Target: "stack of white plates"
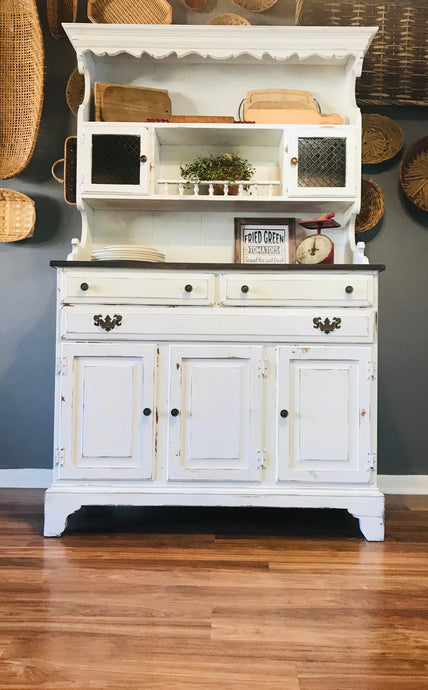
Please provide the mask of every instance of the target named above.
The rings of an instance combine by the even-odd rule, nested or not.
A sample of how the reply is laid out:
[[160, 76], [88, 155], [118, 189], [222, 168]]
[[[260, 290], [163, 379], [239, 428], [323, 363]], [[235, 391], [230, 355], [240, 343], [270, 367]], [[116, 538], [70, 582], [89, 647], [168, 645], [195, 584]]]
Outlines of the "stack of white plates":
[[142, 261], [161, 262], [165, 261], [165, 255], [157, 250], [150, 247], [139, 245], [111, 245], [98, 250], [94, 250], [91, 255], [94, 260], [133, 260]]

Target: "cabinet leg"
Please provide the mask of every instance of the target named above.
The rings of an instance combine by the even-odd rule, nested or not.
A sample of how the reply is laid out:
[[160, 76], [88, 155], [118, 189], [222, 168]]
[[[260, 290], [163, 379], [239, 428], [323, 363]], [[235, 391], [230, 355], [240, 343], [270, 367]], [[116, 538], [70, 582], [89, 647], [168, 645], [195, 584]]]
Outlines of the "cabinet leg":
[[359, 519], [360, 530], [364, 536], [368, 541], [384, 541], [384, 521], [383, 516], [364, 516], [356, 515], [352, 513], [355, 517]]
[[66, 528], [68, 516], [80, 509], [82, 505], [81, 501], [73, 496], [68, 496], [61, 494], [50, 493], [48, 489], [45, 494], [45, 503], [44, 536], [51, 537], [60, 536]]

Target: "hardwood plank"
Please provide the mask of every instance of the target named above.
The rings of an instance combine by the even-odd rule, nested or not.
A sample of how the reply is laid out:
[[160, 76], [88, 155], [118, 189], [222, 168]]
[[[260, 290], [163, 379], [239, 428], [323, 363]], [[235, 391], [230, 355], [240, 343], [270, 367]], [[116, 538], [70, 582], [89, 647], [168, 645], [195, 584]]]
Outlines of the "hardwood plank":
[[387, 540], [383, 543], [365, 543], [351, 518], [325, 511], [315, 525], [317, 511], [303, 515], [288, 511], [146, 509], [142, 510], [82, 510], [62, 538], [51, 540], [42, 538], [43, 492], [31, 490], [2, 490], [0, 494], [0, 687], [5, 688], [138, 688], [186, 690], [196, 688], [315, 690], [428, 690], [428, 496], [387, 501]]

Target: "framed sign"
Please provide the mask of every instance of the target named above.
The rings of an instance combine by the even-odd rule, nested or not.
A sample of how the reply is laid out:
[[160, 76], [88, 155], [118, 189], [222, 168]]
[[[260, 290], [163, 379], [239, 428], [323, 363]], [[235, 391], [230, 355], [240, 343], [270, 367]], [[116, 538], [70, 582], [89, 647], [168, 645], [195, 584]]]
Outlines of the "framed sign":
[[295, 264], [295, 218], [235, 218], [235, 263], [255, 264], [275, 264], [279, 263], [290, 264]]

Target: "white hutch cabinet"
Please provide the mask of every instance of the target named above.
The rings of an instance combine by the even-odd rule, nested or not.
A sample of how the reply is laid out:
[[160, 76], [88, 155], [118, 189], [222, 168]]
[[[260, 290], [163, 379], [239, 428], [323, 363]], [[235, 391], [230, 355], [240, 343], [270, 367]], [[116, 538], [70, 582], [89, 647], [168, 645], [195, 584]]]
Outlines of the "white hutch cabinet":
[[[66, 261], [52, 261], [58, 272], [57, 362], [54, 479], [45, 499], [45, 535], [56, 536], [64, 530], [68, 515], [85, 505], [202, 505], [343, 508], [359, 518], [362, 532], [370, 540], [383, 540], [383, 496], [376, 485], [377, 282], [381, 267], [368, 264], [363, 245], [354, 246], [354, 222], [359, 209], [361, 118], [355, 103], [355, 81], [375, 28], [160, 26], [66, 24], [85, 82], [85, 96], [77, 117], [77, 206], [82, 218], [82, 231]], [[175, 113], [190, 115], [235, 115], [248, 90], [267, 88], [311, 90], [324, 113], [337, 112], [344, 118], [341, 125], [260, 125], [245, 123], [94, 122], [93, 91], [97, 81], [168, 89]], [[233, 217], [306, 219], [331, 211], [341, 226], [327, 231], [335, 246], [334, 265], [235, 264]], [[255, 164], [256, 172], [250, 185], [240, 185], [237, 196], [202, 194], [197, 185], [182, 185], [178, 167], [200, 153], [220, 153], [237, 151]], [[93, 261], [91, 252], [117, 244], [150, 246], [165, 254], [165, 262]], [[309, 233], [297, 224], [298, 240]]]

